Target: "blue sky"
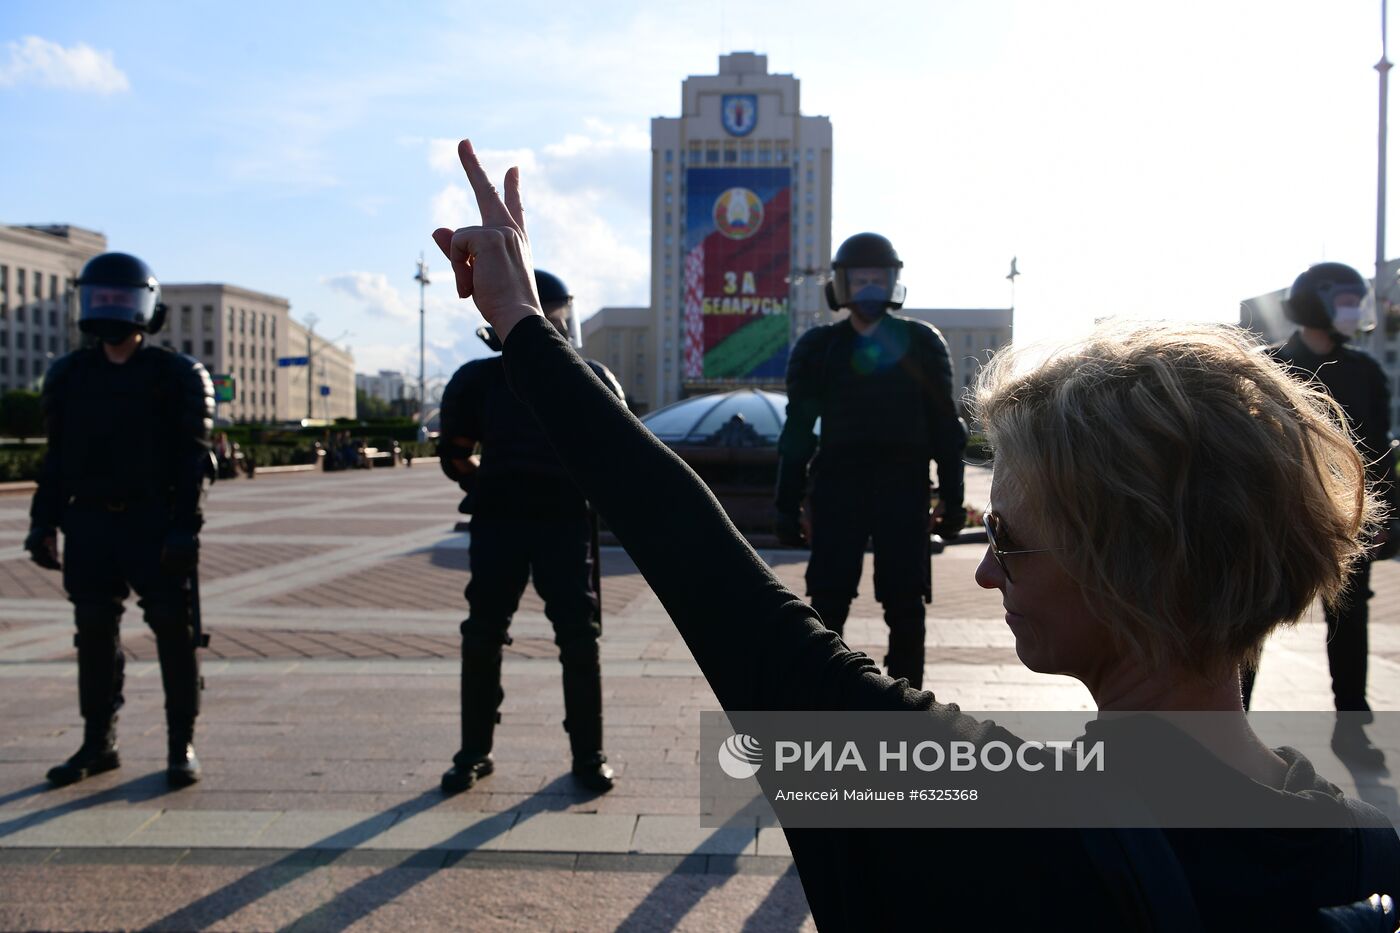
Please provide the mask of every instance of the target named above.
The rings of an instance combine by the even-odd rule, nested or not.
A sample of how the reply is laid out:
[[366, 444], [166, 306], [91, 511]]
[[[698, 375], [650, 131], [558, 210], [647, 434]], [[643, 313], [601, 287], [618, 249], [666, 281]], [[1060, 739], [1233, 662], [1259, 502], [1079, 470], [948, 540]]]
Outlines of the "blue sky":
[[1144, 4], [1082, 0], [889, 3], [622, 3], [125, 3], [6, 0], [0, 11], [0, 223], [73, 223], [106, 232], [113, 247], [143, 255], [165, 281], [225, 281], [285, 296], [329, 337], [348, 330], [358, 369], [417, 368], [415, 259], [422, 250], [438, 276], [429, 296], [430, 373], [480, 354], [474, 309], [456, 300], [427, 234], [436, 225], [475, 222], [450, 146], [471, 134], [496, 173], [521, 163], [538, 262], [569, 280], [585, 313], [605, 304], [645, 303], [649, 293], [649, 118], [678, 113], [681, 79], [714, 70], [721, 50], [766, 51], [771, 69], [801, 78], [804, 112], [831, 116], [835, 133], [835, 236], [872, 228], [890, 235], [905, 258], [911, 306], [996, 306], [1011, 300], [1004, 273], [1018, 255], [1017, 333], [1038, 338], [1107, 314], [1234, 320], [1240, 298], [1282, 286], [1307, 264], [1327, 257], [1367, 268], [1374, 259], [1376, 79], [1380, 0]]

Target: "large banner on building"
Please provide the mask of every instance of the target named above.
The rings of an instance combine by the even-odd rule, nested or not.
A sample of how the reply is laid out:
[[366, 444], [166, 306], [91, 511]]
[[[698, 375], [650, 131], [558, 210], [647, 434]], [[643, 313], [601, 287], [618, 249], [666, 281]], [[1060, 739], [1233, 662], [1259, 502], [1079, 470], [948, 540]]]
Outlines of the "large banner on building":
[[687, 170], [683, 373], [686, 380], [782, 380], [786, 370], [790, 336], [789, 289], [791, 229], [790, 176], [789, 168], [691, 168]]

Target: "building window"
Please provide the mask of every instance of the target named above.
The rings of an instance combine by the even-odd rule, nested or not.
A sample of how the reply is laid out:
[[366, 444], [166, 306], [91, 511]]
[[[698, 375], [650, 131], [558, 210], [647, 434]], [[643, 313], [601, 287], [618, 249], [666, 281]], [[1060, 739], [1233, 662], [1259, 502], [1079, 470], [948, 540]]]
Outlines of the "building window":
[[1397, 352], [1394, 350], [1387, 350], [1385, 353], [1385, 363], [1394, 365], [1397, 361]]
[[4, 374], [8, 375], [8, 365], [9, 361], [7, 357], [0, 357], [0, 374]]
[[665, 185], [670, 186], [673, 184], [673, 171], [667, 170], [664, 175], [664, 181]]
[[16, 364], [16, 373], [19, 375], [27, 375], [27, 360], [22, 357], [17, 359]]
[[182, 340], [181, 351], [187, 355], [193, 355], [193, 341], [189, 339]]
[[26, 287], [25, 270], [17, 267], [16, 272], [16, 293], [22, 300], [26, 294]]
[[7, 348], [9, 345], [9, 331], [0, 330], [0, 348]]
[[48, 339], [48, 350], [52, 353], [58, 353], [58, 341], [56, 336], [51, 335]]
[[671, 164], [673, 160], [673, 151], [668, 148], [665, 152], [664, 156], [666, 164]]
[[49, 296], [51, 300], [58, 297], [58, 283], [56, 275], [50, 275], [49, 282]]
[[0, 293], [7, 292], [8, 288], [8, 266], [4, 265], [0, 265]]
[[806, 183], [810, 185], [814, 183], [814, 174], [813, 170], [809, 168], [806, 172]]
[[[718, 164], [720, 160], [720, 156], [718, 147], [711, 146], [706, 149], [705, 158], [706, 164]], [[22, 295], [22, 287], [21, 292]]]
[[673, 222], [673, 215], [671, 211], [665, 211], [665, 225], [669, 227]]
[[187, 331], [192, 330], [192, 306], [185, 305], [181, 307], [181, 326]]
[[42, 274], [36, 271], [33, 277], [33, 296], [36, 301], [42, 300], [42, 290], [43, 278]]
[[41, 334], [32, 334], [32, 348], [36, 351], [42, 351], [43, 347]]
[[58, 323], [57, 318], [57, 312], [51, 309], [48, 314], [48, 323], [51, 328], [56, 328]]
[[205, 339], [203, 342], [203, 355], [209, 359], [211, 366], [213, 362], [214, 348], [214, 341], [211, 339]]
[[789, 158], [789, 151], [785, 143], [779, 143], [776, 149], [776, 161], [779, 165], [788, 163]]
[[744, 146], [740, 151], [740, 160], [741, 164], [752, 165], [755, 160], [755, 153], [752, 146]]
[[15, 318], [17, 322], [23, 323], [26, 319], [25, 306], [21, 304], [16, 307], [15, 312], [16, 310]]

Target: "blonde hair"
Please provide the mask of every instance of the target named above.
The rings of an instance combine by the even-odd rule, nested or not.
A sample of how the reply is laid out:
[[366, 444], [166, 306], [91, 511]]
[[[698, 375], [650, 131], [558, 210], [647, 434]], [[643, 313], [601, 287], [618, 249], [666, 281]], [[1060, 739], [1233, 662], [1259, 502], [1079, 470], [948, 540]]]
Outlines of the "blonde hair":
[[1295, 621], [1315, 599], [1338, 600], [1351, 564], [1363, 556], [1363, 537], [1380, 518], [1380, 507], [1365, 489], [1365, 470], [1339, 405], [1318, 386], [1303, 383], [1255, 345], [1246, 331], [1227, 325], [1108, 325], [1082, 341], [1042, 356], [1009, 348], [984, 367], [975, 389], [974, 412], [1003, 466], [1018, 479], [1054, 554], [1123, 646], [1153, 665], [1176, 664], [1207, 676], [1221, 676], [1241, 664], [1254, 665], [1264, 638], [1277, 624]]

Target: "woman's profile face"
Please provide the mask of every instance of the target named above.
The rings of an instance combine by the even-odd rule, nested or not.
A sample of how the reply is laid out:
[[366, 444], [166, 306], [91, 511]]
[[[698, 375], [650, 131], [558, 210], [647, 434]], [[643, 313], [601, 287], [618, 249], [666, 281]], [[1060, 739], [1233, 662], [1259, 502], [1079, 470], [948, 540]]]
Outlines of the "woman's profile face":
[[[1053, 550], [1004, 556], [1012, 579], [1008, 579], [989, 546], [974, 576], [980, 587], [1001, 590], [1007, 623], [1015, 637], [1017, 655], [1027, 668], [1042, 673], [1071, 675], [1083, 680], [1117, 661], [1117, 650], [1101, 622], [1096, 621], [1079, 585], [1065, 571]], [[999, 546], [1003, 551], [1032, 550], [1050, 547], [1050, 542], [1038, 525], [1037, 514], [1030, 506], [1036, 494], [1023, 486], [1011, 471], [999, 466], [994, 472], [989, 506], [999, 520]]]

